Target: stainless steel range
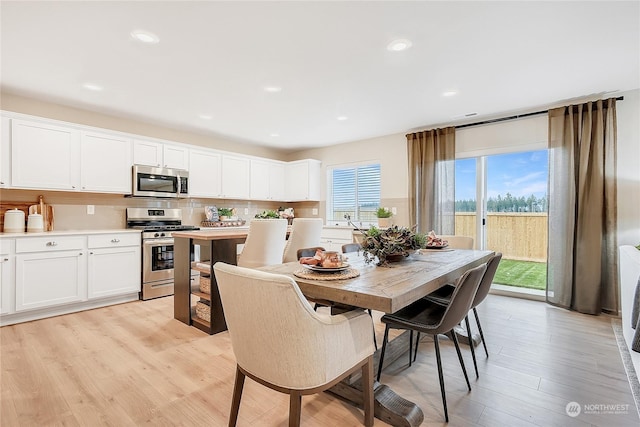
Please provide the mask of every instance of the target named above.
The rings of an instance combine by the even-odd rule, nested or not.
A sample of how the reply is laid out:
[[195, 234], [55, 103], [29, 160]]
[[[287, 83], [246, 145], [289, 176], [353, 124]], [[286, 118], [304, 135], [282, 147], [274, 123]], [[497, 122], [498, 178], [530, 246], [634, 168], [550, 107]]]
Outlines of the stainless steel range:
[[[182, 209], [156, 208], [126, 208], [126, 214], [127, 228], [142, 229], [142, 290], [140, 298], [145, 300], [174, 294], [174, 242], [171, 231], [188, 230], [199, 230], [196, 226], [182, 225]], [[192, 253], [192, 259], [196, 259], [196, 255]]]

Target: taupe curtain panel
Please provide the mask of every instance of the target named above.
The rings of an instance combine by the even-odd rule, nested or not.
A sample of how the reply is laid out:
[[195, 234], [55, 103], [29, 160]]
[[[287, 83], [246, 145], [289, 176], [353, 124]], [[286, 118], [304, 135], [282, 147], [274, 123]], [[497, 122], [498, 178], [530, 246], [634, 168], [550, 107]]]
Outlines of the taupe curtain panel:
[[590, 314], [598, 314], [604, 311], [618, 313], [617, 278], [617, 238], [616, 231], [617, 217], [616, 198], [617, 194], [616, 173], [616, 105], [613, 99], [604, 100], [549, 110], [549, 232], [547, 294], [547, 301], [552, 304]]
[[430, 130], [406, 135], [407, 141], [409, 180], [409, 218], [412, 225], [417, 225], [417, 231], [425, 233], [432, 230], [439, 234], [455, 234], [455, 176], [454, 172], [455, 162], [455, 127]]

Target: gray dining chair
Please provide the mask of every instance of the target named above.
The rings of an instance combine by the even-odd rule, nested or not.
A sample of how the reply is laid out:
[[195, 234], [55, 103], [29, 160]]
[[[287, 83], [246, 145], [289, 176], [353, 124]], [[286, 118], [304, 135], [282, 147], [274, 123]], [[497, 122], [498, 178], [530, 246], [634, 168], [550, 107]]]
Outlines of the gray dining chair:
[[325, 247], [316, 246], [318, 247], [305, 248], [301, 248], [297, 250], [297, 260], [300, 260], [301, 258], [312, 257], [315, 255], [317, 250], [325, 251]]
[[[449, 304], [445, 306], [423, 298], [392, 314], [387, 314], [382, 317], [382, 322], [386, 324], [383, 342], [376, 380], [380, 380], [390, 328], [426, 333], [433, 336], [441, 392], [445, 416], [445, 421], [449, 421], [438, 334], [450, 334], [453, 340], [458, 357], [469, 391], [471, 390], [470, 384], [457, 338], [455, 333], [450, 333], [466, 316], [470, 308], [486, 269], [486, 263], [464, 273], [459, 279], [450, 300]], [[411, 348], [408, 355], [411, 359]]]
[[[476, 307], [485, 300], [489, 292], [498, 267], [502, 257], [502, 253], [498, 252], [487, 262], [487, 268], [471, 306], [479, 332], [486, 356], [489, 356], [484, 336]], [[426, 296], [425, 299], [441, 305], [446, 305], [450, 304], [451, 298], [455, 290], [455, 286], [451, 285], [447, 285]], [[469, 340], [476, 376], [479, 377], [472, 336], [468, 314], [464, 320]], [[419, 332], [415, 348], [414, 361], [417, 356], [417, 352], [419, 339]]]

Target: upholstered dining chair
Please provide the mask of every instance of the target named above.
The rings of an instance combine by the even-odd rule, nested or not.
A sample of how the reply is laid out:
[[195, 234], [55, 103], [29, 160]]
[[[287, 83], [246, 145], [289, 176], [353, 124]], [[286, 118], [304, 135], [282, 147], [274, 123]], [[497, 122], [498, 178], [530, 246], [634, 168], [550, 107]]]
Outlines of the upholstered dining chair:
[[278, 264], [282, 263], [282, 256], [286, 242], [286, 233], [288, 224], [286, 219], [252, 219], [249, 224], [249, 231], [242, 251], [238, 257], [238, 266], [250, 268], [257, 268], [268, 265]]
[[318, 314], [311, 307], [293, 279], [289, 277], [217, 262], [214, 268], [233, 350], [237, 363], [229, 426], [236, 426], [245, 376], [269, 388], [290, 395], [289, 427], [300, 425], [302, 395], [314, 394], [326, 390], [356, 371], [361, 371], [363, 388], [364, 425], [373, 426], [373, 359], [374, 347], [370, 332], [372, 326], [370, 317], [362, 311], [353, 311], [334, 316]]
[[440, 236], [440, 238], [448, 242], [448, 247], [454, 249], [474, 249], [474, 238], [466, 236], [446, 235]]
[[[343, 254], [344, 253], [353, 253], [358, 252], [362, 250], [362, 246], [358, 243], [351, 243], [347, 244], [343, 244], [341, 248]], [[377, 343], [377, 339], [375, 333], [375, 326], [374, 324], [373, 333], [374, 345], [377, 351], [378, 348]], [[373, 318], [373, 314], [371, 309], [367, 309], [368, 314]]]
[[[498, 267], [502, 257], [502, 253], [498, 252], [487, 262], [487, 267], [471, 306], [474, 315], [486, 356], [489, 356], [485, 340], [479, 318], [476, 307], [485, 300], [489, 292]], [[425, 299], [441, 305], [449, 305], [456, 286], [450, 285], [446, 285], [426, 296]], [[470, 326], [468, 315], [464, 319], [467, 333], [469, 337], [470, 346], [476, 374], [476, 378], [479, 376]], [[417, 350], [419, 339], [419, 332], [416, 344], [414, 359], [417, 354]]]
[[358, 243], [350, 243], [346, 244], [343, 244], [341, 248], [343, 254], [344, 253], [349, 253], [358, 252], [362, 250], [362, 246]]
[[320, 237], [323, 226], [323, 222], [322, 218], [293, 218], [291, 231], [285, 247], [282, 262], [290, 262], [298, 260], [297, 253], [298, 249], [311, 247], [320, 245]]
[[316, 246], [316, 247], [305, 248], [301, 248], [297, 250], [297, 259], [299, 260], [304, 257], [312, 257], [316, 254], [317, 250], [325, 251], [325, 248], [320, 246]]
[[[434, 303], [424, 298], [420, 299], [412, 304], [392, 314], [387, 314], [382, 317], [382, 322], [386, 324], [377, 375], [378, 382], [381, 375], [388, 338], [389, 330], [393, 328], [426, 333], [433, 336], [441, 392], [445, 416], [445, 420], [449, 422], [445, 389], [439, 343], [438, 334], [448, 334], [452, 337], [458, 357], [469, 391], [471, 388], [457, 338], [455, 333], [451, 333], [453, 328], [463, 320], [469, 311], [474, 298], [486, 269], [486, 263], [464, 273], [459, 279], [451, 298], [450, 303], [446, 306]], [[411, 359], [411, 348], [409, 351]]]

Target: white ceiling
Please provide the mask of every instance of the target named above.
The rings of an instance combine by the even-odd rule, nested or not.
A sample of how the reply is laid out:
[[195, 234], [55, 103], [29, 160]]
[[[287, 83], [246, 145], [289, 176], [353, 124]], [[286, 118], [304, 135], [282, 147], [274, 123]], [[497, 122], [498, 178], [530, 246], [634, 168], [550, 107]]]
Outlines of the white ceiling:
[[[413, 130], [433, 125], [468, 122], [464, 114], [477, 113], [473, 120], [526, 110], [592, 94], [615, 93], [640, 87], [640, 2], [582, 1], [558, 2], [326, 2], [217, 2], [155, 1], [101, 2], [13, 2], [1, 1], [1, 82], [3, 91], [85, 109], [232, 140], [290, 150], [322, 146]], [[161, 39], [157, 45], [144, 45], [129, 36], [134, 29], [150, 30]], [[387, 51], [387, 44], [398, 37], [412, 40], [412, 48], [402, 52]], [[89, 91], [82, 86], [87, 81], [104, 87], [100, 92]], [[280, 93], [265, 93], [264, 86], [281, 86]], [[443, 91], [458, 90], [456, 96], [442, 97]]]

